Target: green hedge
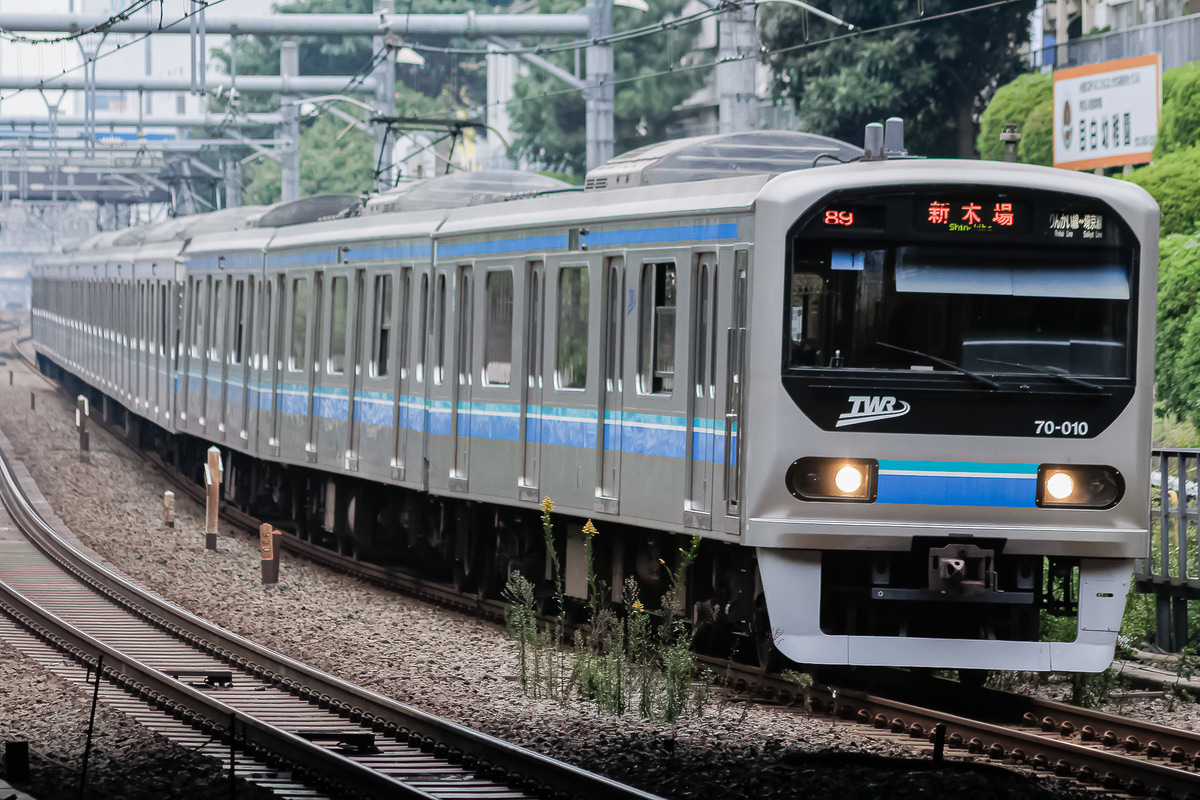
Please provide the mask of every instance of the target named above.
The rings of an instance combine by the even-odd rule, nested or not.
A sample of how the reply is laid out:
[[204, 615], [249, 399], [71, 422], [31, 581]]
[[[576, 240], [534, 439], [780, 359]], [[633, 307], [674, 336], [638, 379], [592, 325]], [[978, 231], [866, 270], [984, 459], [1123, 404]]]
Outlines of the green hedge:
[[1200, 304], [1196, 303], [1200, 295], [1200, 236], [1170, 235], [1160, 240], [1155, 372], [1157, 410], [1161, 413], [1177, 415], [1195, 424], [1200, 423]]
[[1200, 63], [1193, 62], [1163, 72], [1163, 108], [1154, 155], [1156, 160], [1168, 154], [1182, 150], [1200, 142]]
[[[998, 89], [980, 119], [980, 129], [976, 145], [981, 158], [992, 160], [1003, 160], [1004, 149], [999, 137], [1006, 124], [1013, 123], [1017, 125], [1022, 134], [1019, 150], [1025, 147], [1025, 140], [1030, 114], [1044, 104], [1049, 107], [1052, 127], [1052, 98], [1053, 86], [1051, 73], [1027, 73]], [[1033, 162], [1049, 164], [1050, 160]], [[1039, 144], [1036, 152], [1041, 153]], [[1047, 142], [1053, 143], [1048, 137]]]
[[1195, 145], [1186, 149], [1165, 155], [1150, 165], [1136, 169], [1128, 175], [1127, 179], [1143, 187], [1153, 196], [1162, 210], [1161, 235], [1196, 233], [1200, 222], [1200, 196], [1197, 191], [1200, 186], [1200, 145]]

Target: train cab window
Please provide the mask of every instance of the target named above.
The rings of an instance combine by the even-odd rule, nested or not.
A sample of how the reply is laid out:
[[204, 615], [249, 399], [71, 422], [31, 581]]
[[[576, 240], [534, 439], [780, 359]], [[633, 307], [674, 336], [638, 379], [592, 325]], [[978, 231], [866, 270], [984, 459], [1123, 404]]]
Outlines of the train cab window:
[[582, 389], [586, 387], [588, 360], [589, 275], [586, 266], [562, 268], [559, 274], [555, 380], [558, 389]]
[[330, 316], [328, 374], [340, 375], [345, 373], [346, 365], [347, 338], [348, 280], [346, 276], [334, 276], [331, 282], [331, 307]]
[[385, 377], [388, 373], [389, 349], [391, 345], [392, 313], [392, 274], [375, 275], [373, 302], [373, 335], [370, 375], [374, 377]]
[[490, 386], [508, 386], [511, 378], [511, 371], [513, 336], [513, 275], [511, 269], [488, 271], [485, 281], [486, 311], [484, 338], [484, 360], [483, 383]]
[[293, 279], [291, 297], [292, 322], [288, 363], [288, 370], [293, 371], [303, 371], [306, 361], [305, 344], [309, 291], [307, 278]]
[[641, 285], [641, 310], [639, 332], [639, 391], [644, 394], [669, 394], [673, 391], [675, 364], [675, 334], [677, 289], [676, 266], [672, 263], [644, 264]]

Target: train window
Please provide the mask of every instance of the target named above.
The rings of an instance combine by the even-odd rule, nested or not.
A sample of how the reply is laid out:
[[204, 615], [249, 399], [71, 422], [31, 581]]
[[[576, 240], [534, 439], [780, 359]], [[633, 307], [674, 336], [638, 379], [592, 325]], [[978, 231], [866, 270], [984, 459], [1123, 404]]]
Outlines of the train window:
[[328, 373], [337, 375], [344, 374], [346, 365], [348, 294], [348, 280], [346, 276], [334, 276], [331, 282], [331, 310], [330, 317]]
[[305, 343], [309, 290], [307, 278], [295, 278], [292, 283], [291, 309], [292, 313], [291, 319], [292, 323], [288, 367], [289, 371], [303, 371], [306, 362]]
[[951, 372], [963, 369], [989, 374], [1062, 374], [1120, 378], [1129, 374], [1130, 298], [1128, 271], [1115, 249], [1050, 250], [1031, 247], [997, 247], [973, 249], [922, 244], [863, 250], [807, 244], [795, 246], [790, 282], [788, 366]]
[[429, 277], [426, 273], [421, 278], [420, 307], [420, 325], [417, 331], [419, 340], [418, 347], [418, 356], [416, 364], [416, 380], [420, 382], [424, 381], [425, 365], [427, 356], [429, 301]]
[[192, 316], [193, 336], [190, 346], [190, 357], [199, 358], [203, 347], [204, 317], [205, 306], [204, 299], [206, 284], [201, 280], [196, 280], [193, 285], [193, 305]]
[[245, 279], [238, 279], [233, 286], [234, 292], [233, 315], [232, 321], [233, 327], [233, 339], [230, 356], [230, 360], [233, 365], [241, 365], [243, 360], [243, 354], [245, 323], [244, 315], [245, 309]]
[[375, 275], [373, 302], [373, 327], [374, 333], [370, 369], [370, 376], [375, 377], [385, 377], [388, 372], [389, 351], [391, 344], [392, 312], [392, 274]]
[[677, 289], [676, 266], [672, 263], [644, 264], [641, 285], [641, 309], [639, 339], [639, 391], [644, 394], [670, 394], [673, 389], [675, 360], [675, 332]]
[[472, 288], [473, 284], [470, 268], [466, 267], [461, 269], [459, 276], [458, 327], [457, 345], [457, 365], [459, 385], [469, 386], [472, 382], [472, 375], [473, 295]]
[[407, 367], [409, 355], [408, 349], [411, 296], [412, 268], [404, 268], [402, 272], [400, 304], [400, 341], [398, 351], [398, 367], [401, 377], [407, 377], [408, 372]]
[[485, 385], [498, 386], [508, 386], [510, 382], [513, 338], [513, 275], [510, 269], [492, 271], [487, 274], [485, 286], [486, 300], [486, 314], [484, 340], [484, 367], [483, 380]]
[[435, 385], [441, 385], [444, 379], [445, 365], [445, 349], [446, 331], [445, 327], [448, 323], [446, 311], [447, 302], [446, 291], [446, 275], [438, 275], [435, 312], [433, 322], [435, 330], [436, 342], [433, 381]]
[[586, 387], [588, 350], [589, 277], [586, 266], [561, 268], [559, 275], [556, 356], [556, 386], [561, 389], [581, 389]]
[[221, 359], [223, 354], [224, 338], [226, 323], [226, 295], [222, 291], [224, 281], [219, 280], [213, 285], [212, 319], [210, 338], [209, 359], [216, 362]]

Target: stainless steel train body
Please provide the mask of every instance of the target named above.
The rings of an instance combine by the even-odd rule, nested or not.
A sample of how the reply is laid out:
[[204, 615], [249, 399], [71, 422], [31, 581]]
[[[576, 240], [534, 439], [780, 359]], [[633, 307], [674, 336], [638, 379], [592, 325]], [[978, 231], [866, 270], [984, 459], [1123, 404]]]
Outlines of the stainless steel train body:
[[[1102, 670], [1111, 657], [1133, 559], [1146, 551], [1158, 211], [1144, 191], [1120, 181], [1010, 164], [896, 159], [702, 181], [550, 195], [508, 202], [253, 227], [252, 216], [174, 239], [121, 246], [110, 234], [35, 267], [35, 339], [45, 369], [75, 376], [138, 425], [227, 450], [228, 498], [362, 554], [442, 565], [463, 585], [490, 592], [510, 567], [544, 575], [536, 513], [546, 495], [569, 522], [559, 533], [569, 595], [587, 594], [580, 522], [591, 517], [602, 530], [598, 570], [616, 596], [628, 574], [652, 591], [690, 535], [705, 541], [687, 589], [697, 632], [756, 633], [799, 662], [1003, 669]], [[1048, 642], [1040, 619], [1048, 611], [1075, 618], [1075, 634]]]

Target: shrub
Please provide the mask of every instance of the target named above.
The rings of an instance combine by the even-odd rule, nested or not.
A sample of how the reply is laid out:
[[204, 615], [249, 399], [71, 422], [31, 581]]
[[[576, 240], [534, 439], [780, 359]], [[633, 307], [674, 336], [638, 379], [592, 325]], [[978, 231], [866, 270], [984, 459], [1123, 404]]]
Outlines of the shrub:
[[1163, 109], [1154, 154], [1156, 161], [1168, 154], [1184, 150], [1200, 142], [1200, 63], [1191, 62], [1180, 67], [1165, 71], [1163, 75]]
[[1028, 73], [998, 89], [980, 119], [980, 130], [977, 140], [977, 149], [982, 159], [1003, 160], [1004, 149], [999, 135], [1008, 123], [1018, 124], [1023, 140], [1029, 114], [1041, 104], [1052, 102], [1052, 76], [1048, 73]]
[[1155, 370], [1157, 402], [1160, 412], [1177, 415], [1195, 423], [1200, 417], [1197, 413], [1195, 393], [1200, 377], [1197, 373], [1197, 343], [1188, 339], [1200, 330], [1200, 318], [1197, 301], [1200, 297], [1200, 240], [1195, 236], [1171, 235], [1160, 240]]
[[1025, 163], [1053, 166], [1054, 119], [1053, 99], [1046, 99], [1035, 106], [1029, 114], [1021, 131], [1022, 137], [1018, 145], [1018, 160]]
[[1186, 149], [1166, 155], [1154, 163], [1135, 170], [1128, 175], [1127, 179], [1143, 187], [1153, 196], [1162, 210], [1161, 235], [1184, 234], [1189, 235], [1197, 232], [1197, 224], [1200, 220], [1200, 198], [1195, 190], [1200, 183], [1200, 144]]

